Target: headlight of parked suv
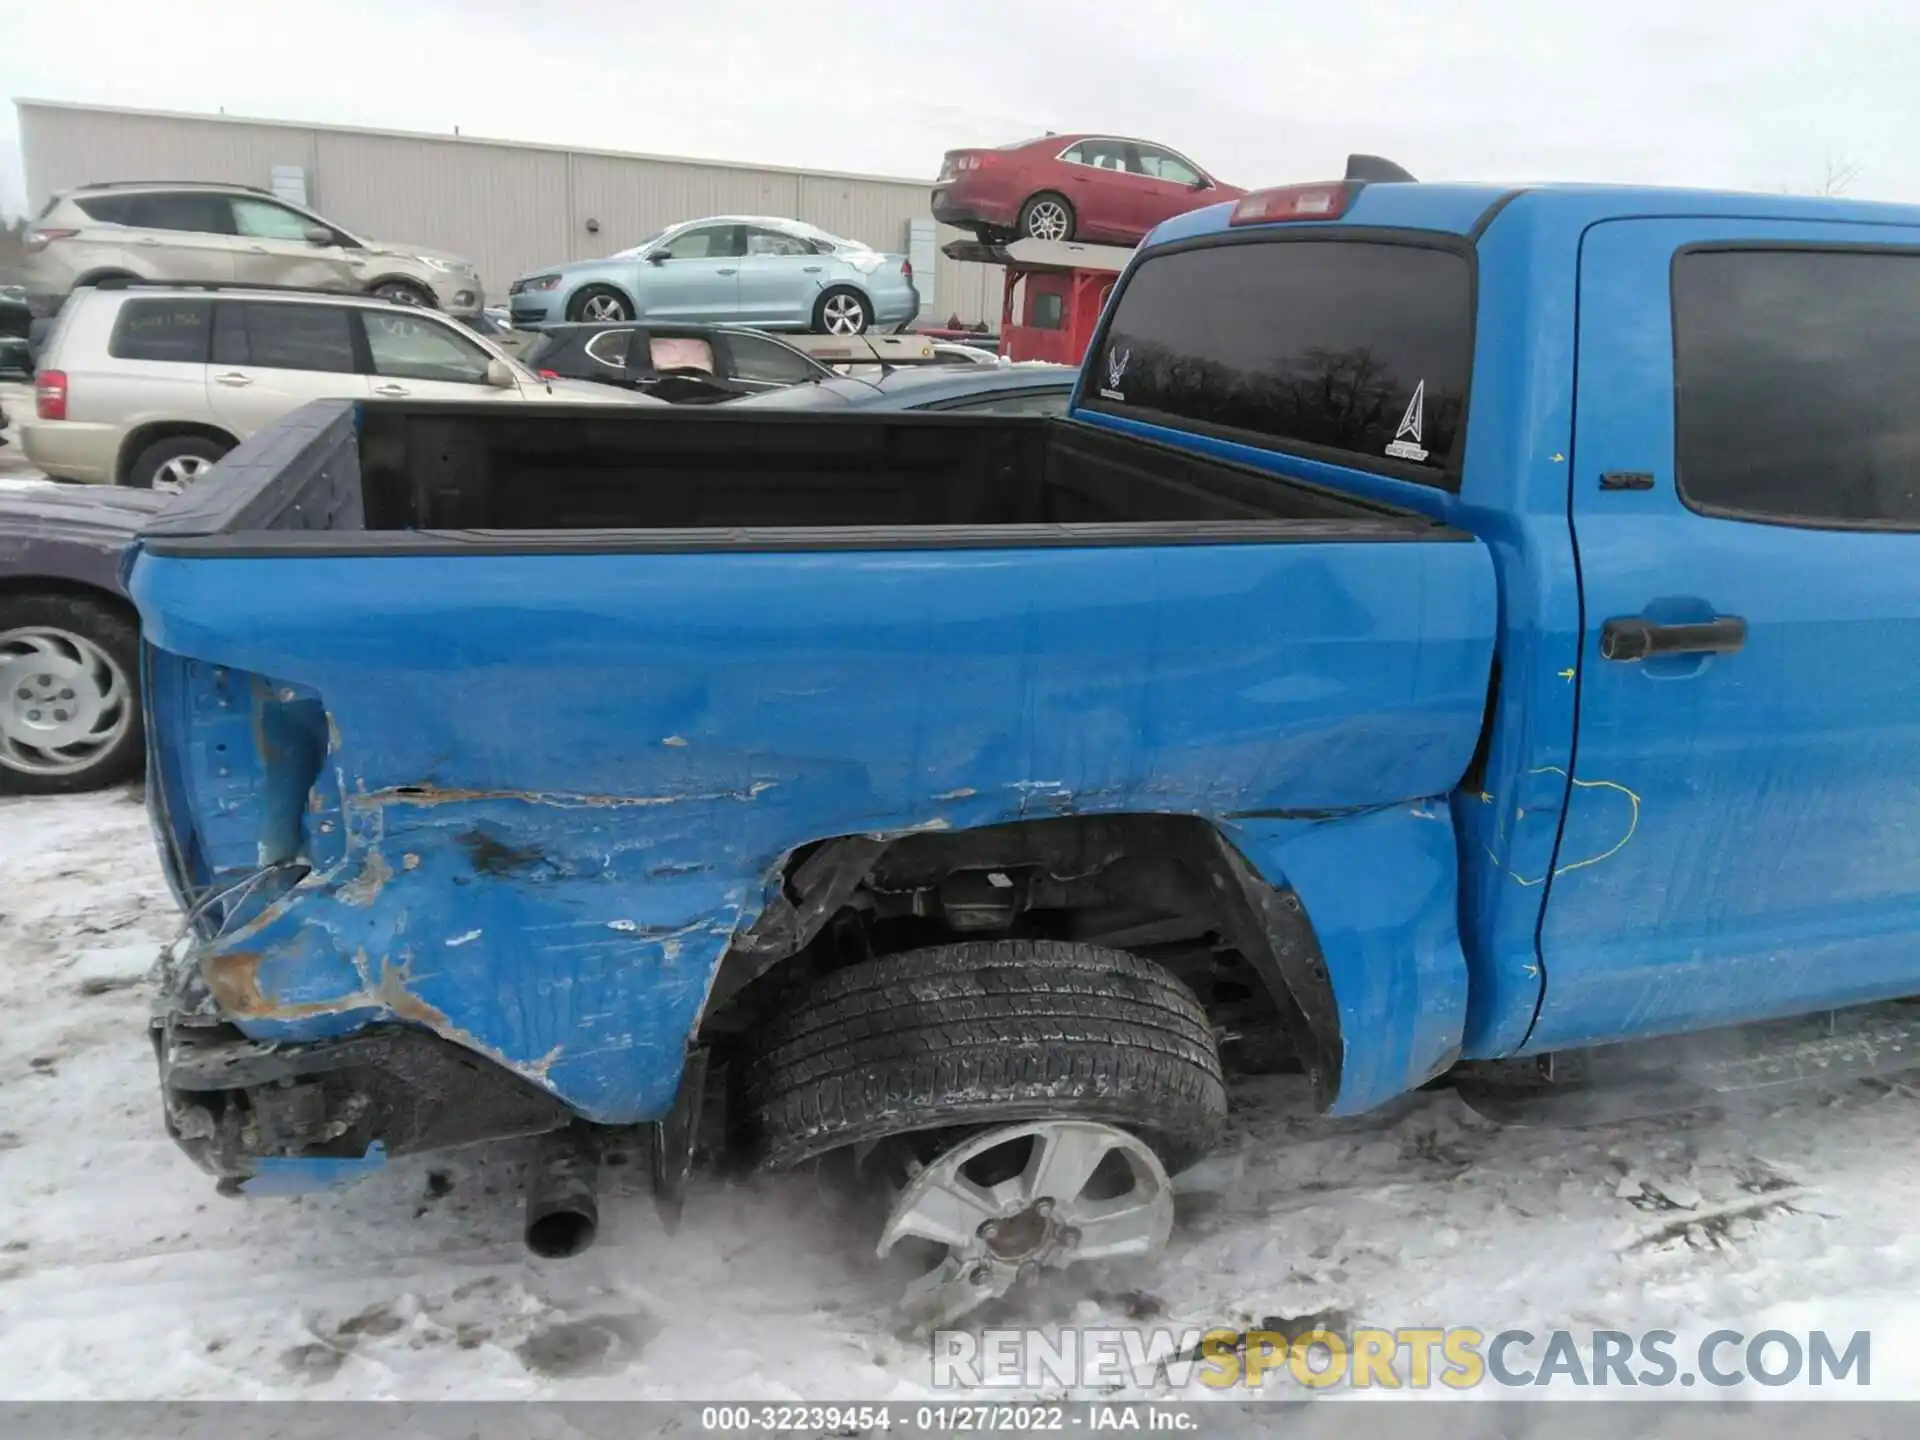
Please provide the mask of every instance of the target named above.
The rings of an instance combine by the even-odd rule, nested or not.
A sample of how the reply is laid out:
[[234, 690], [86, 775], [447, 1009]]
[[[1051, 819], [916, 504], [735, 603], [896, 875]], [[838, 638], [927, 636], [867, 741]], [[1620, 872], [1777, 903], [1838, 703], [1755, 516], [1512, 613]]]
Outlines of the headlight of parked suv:
[[470, 276], [476, 273], [474, 266], [467, 262], [445, 260], [437, 257], [421, 255], [414, 257], [431, 269], [441, 273], [462, 276]]

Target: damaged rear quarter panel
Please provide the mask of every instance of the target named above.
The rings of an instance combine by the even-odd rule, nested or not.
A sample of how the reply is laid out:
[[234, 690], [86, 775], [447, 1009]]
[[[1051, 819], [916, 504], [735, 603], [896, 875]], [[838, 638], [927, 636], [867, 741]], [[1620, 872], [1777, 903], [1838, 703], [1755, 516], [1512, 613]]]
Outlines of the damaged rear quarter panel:
[[[858, 553], [721, 553], [213, 559], [141, 555], [131, 583], [159, 669], [273, 677], [249, 693], [323, 706], [325, 750], [303, 814], [310, 872], [293, 890], [243, 910], [200, 960], [221, 1009], [256, 1039], [314, 1039], [393, 1017], [425, 1026], [538, 1081], [592, 1120], [623, 1124], [665, 1112], [716, 967], [797, 846], [829, 836], [978, 826], [1052, 814], [1142, 811], [1224, 817], [1257, 810], [1357, 807], [1444, 793], [1468, 763], [1481, 720], [1495, 611], [1491, 566], [1478, 543], [1354, 543]], [[265, 773], [243, 786], [226, 777], [211, 866], [239, 865], [242, 835], [277, 824]], [[164, 755], [185, 754], [207, 715], [183, 679], [151, 742]], [[168, 799], [175, 816], [216, 812]]]

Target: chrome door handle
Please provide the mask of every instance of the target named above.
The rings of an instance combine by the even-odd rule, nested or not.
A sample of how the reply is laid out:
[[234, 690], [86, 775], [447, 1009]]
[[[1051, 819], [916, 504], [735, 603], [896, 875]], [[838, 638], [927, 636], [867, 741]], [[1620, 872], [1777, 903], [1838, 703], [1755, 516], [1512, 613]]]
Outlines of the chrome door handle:
[[714, 273], [724, 276], [736, 274], [736, 268], [721, 268]]
[[404, 396], [411, 393], [404, 385], [390, 383], [373, 386], [373, 394], [388, 396]]
[[253, 383], [252, 377], [238, 372], [224, 372], [215, 376], [216, 383], [226, 386], [235, 388], [247, 386]]
[[802, 266], [804, 273], [819, 273], [824, 267], [817, 265]]

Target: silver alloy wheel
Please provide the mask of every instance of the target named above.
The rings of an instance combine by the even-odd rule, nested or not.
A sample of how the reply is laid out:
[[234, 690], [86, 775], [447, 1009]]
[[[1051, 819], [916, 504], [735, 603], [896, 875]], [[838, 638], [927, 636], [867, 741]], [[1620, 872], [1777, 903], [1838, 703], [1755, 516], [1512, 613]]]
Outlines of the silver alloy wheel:
[[215, 462], [205, 457], [194, 455], [182, 455], [170, 459], [159, 466], [153, 478], [152, 489], [164, 493], [179, 494], [195, 480], [212, 468]]
[[119, 664], [97, 643], [79, 634], [53, 626], [32, 626], [0, 633], [0, 767], [42, 776], [65, 776], [82, 772], [112, 751], [135, 721], [132, 685]]
[[864, 304], [858, 297], [849, 293], [841, 292], [828, 297], [822, 306], [822, 317], [827, 333], [838, 335], [849, 335], [861, 333], [867, 320]]
[[624, 305], [617, 296], [606, 294], [596, 294], [589, 297], [582, 305], [581, 312], [583, 318], [590, 321], [620, 321], [628, 318]]
[[[1027, 1122], [978, 1134], [950, 1150], [914, 1174], [896, 1200], [876, 1251], [883, 1258], [906, 1236], [946, 1245], [946, 1258], [906, 1288], [901, 1308], [924, 1329], [943, 1325], [1046, 1268], [1062, 1268], [1077, 1261], [1149, 1255], [1163, 1248], [1172, 1230], [1172, 1185], [1159, 1159], [1141, 1139], [1114, 1127], [1085, 1120]], [[985, 1185], [967, 1171], [996, 1149], [1031, 1139], [1020, 1173]]]
[[1054, 241], [1065, 239], [1069, 224], [1064, 204], [1053, 200], [1042, 200], [1031, 206], [1027, 213], [1027, 234], [1033, 238]]

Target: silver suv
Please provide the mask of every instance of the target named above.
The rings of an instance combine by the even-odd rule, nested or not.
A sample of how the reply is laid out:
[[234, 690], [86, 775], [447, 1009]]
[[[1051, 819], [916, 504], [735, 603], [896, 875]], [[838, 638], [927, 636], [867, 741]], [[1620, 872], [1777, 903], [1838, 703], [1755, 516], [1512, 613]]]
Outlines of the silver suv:
[[375, 297], [239, 286], [149, 285], [112, 280], [76, 291], [63, 307], [41, 354], [35, 380], [35, 414], [19, 423], [23, 447], [32, 462], [55, 479], [176, 490], [191, 482], [242, 440], [311, 400], [378, 397], [660, 405], [665, 402], [590, 382], [544, 381], [463, 324], [433, 312]]
[[129, 182], [85, 186], [58, 193], [48, 203], [25, 238], [28, 300], [36, 315], [51, 316], [73, 289], [113, 277], [162, 282], [209, 282], [297, 286], [374, 294], [467, 317], [484, 309], [484, 290], [474, 265], [463, 258], [362, 239], [261, 189], [229, 184]]

